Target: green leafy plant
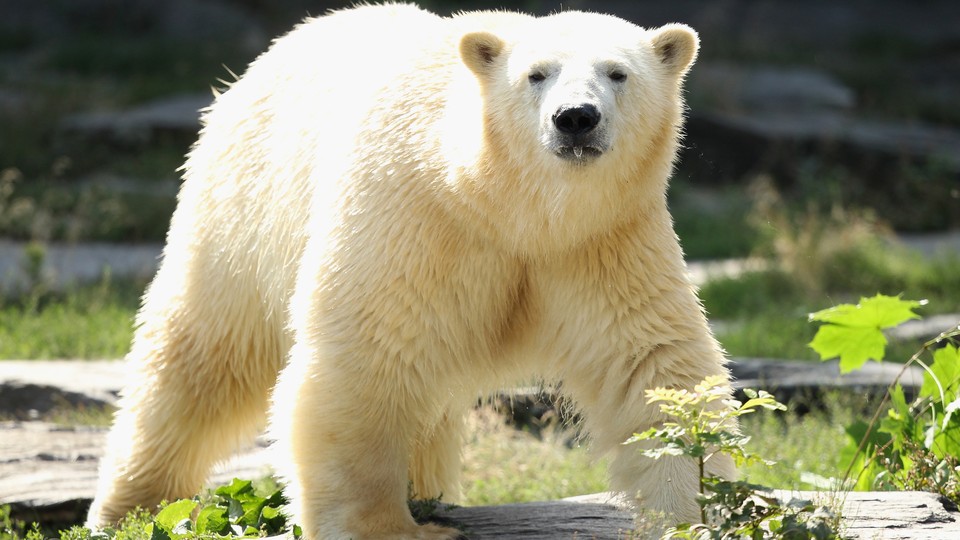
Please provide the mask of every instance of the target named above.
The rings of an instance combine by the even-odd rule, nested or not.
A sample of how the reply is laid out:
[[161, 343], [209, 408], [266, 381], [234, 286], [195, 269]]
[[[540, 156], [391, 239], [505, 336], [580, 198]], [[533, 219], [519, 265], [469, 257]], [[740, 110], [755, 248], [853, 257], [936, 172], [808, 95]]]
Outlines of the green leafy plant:
[[[230, 484], [217, 488], [210, 497], [187, 499], [162, 504], [156, 515], [139, 508], [131, 511], [117, 527], [94, 531], [79, 525], [59, 532], [60, 540], [165, 540], [255, 538], [287, 534], [298, 540], [303, 536], [299, 526], [289, 524], [281, 509], [286, 502], [279, 489], [271, 489], [264, 495], [257, 492], [251, 481], [234, 479]], [[9, 511], [0, 506], [0, 540], [40, 540], [44, 537], [36, 523], [31, 530], [27, 530], [23, 523], [9, 519]]]
[[705, 468], [710, 459], [719, 454], [729, 455], [740, 465], [764, 460], [744, 450], [749, 438], [738, 431], [736, 419], [760, 410], [786, 410], [785, 406], [767, 392], [746, 390], [747, 402], [742, 402], [729, 398], [729, 389], [722, 377], [708, 377], [692, 390], [665, 388], [646, 390], [648, 403], [659, 403], [661, 412], [670, 419], [630, 438], [624, 444], [648, 440], [660, 443], [641, 452], [651, 459], [662, 459], [668, 456], [694, 459], [698, 465], [699, 493], [698, 501], [701, 508], [701, 524], [682, 524], [667, 531], [663, 538], [709, 539], [772, 538], [808, 539], [836, 539], [836, 514], [824, 507], [816, 507], [812, 502], [796, 500], [783, 504], [765, 487], [740, 481], [729, 481], [706, 475]]
[[[274, 535], [284, 532], [287, 527], [287, 519], [280, 509], [286, 502], [279, 488], [263, 497], [256, 492], [251, 481], [235, 479], [230, 484], [216, 488], [213, 503], [203, 505], [196, 499], [184, 499], [166, 505], [157, 514], [153, 523], [151, 540], [176, 540], [204, 536], [217, 537], [225, 535], [246, 538]], [[297, 538], [302, 534], [298, 527], [294, 527], [293, 534]], [[196, 518], [191, 518], [196, 511]]]
[[[847, 427], [848, 444], [840, 459], [847, 464], [844, 481], [849, 480], [853, 471], [859, 471], [851, 483], [855, 489], [902, 489], [931, 491], [960, 503], [960, 415], [956, 414], [960, 406], [960, 349], [957, 345], [960, 329], [959, 324], [927, 342], [906, 362], [869, 423], [857, 422]], [[810, 345], [825, 360], [839, 356], [841, 371], [846, 372], [860, 368], [869, 359], [883, 361], [887, 342], [883, 330], [920, 317], [913, 311], [925, 302], [879, 295], [872, 298], [864, 298], [856, 305], [845, 304], [809, 315], [811, 320], [823, 323]], [[924, 369], [924, 381], [916, 398], [909, 403], [899, 380], [907, 368], [915, 363]], [[889, 408], [881, 419], [881, 414], [889, 401]]]

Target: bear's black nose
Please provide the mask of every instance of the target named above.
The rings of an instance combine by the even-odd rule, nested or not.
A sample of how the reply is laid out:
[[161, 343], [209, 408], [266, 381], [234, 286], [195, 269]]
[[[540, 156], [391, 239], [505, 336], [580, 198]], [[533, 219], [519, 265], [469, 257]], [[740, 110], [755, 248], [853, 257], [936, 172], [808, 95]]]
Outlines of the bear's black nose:
[[554, 124], [559, 131], [571, 135], [579, 135], [587, 133], [596, 127], [600, 121], [601, 115], [599, 111], [594, 105], [588, 104], [574, 106], [562, 106], [557, 110], [552, 119]]

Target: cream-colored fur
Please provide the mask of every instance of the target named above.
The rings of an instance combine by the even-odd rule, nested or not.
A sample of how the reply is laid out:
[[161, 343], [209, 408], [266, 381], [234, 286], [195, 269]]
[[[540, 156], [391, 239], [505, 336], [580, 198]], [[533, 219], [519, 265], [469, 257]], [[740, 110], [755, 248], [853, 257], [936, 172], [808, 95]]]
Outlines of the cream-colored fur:
[[[664, 198], [682, 118], [681, 81], [698, 48], [696, 34], [684, 25], [645, 30], [613, 17], [571, 11], [539, 19], [512, 13], [466, 13], [446, 20], [407, 5], [366, 6], [307, 21], [275, 44], [205, 112], [201, 138], [184, 165], [184, 182], [159, 273], [146, 294], [129, 360], [139, 371], [121, 401], [89, 523], [112, 523], [132, 507], [195, 494], [210, 467], [264, 426], [272, 394], [270, 432], [277, 442], [277, 469], [289, 482], [294, 511], [309, 538], [452, 538], [455, 530], [415, 524], [405, 506], [410, 484], [416, 496], [457, 498], [462, 415], [479, 395], [534, 378], [557, 381], [584, 413], [586, 431], [597, 454], [612, 453], [611, 484], [652, 508], [685, 520], [697, 520], [696, 469], [688, 459], [649, 460], [620, 442], [662, 419], [656, 407], [645, 404], [644, 390], [658, 385], [690, 387], [707, 375], [727, 372], [690, 282]], [[595, 130], [566, 138], [554, 116], [587, 103], [597, 111]], [[713, 473], [733, 475], [729, 460], [711, 460]]]

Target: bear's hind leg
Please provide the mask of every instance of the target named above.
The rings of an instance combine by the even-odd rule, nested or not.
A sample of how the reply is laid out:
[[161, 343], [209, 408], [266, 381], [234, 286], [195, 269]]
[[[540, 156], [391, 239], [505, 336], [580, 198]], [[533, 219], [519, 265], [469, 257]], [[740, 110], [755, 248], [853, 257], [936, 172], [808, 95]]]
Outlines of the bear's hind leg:
[[[264, 424], [267, 401], [282, 357], [280, 332], [256, 317], [260, 310], [254, 306], [234, 306], [247, 311], [245, 319], [235, 317], [219, 303], [190, 293], [187, 287], [165, 287], [165, 278], [181, 269], [167, 268], [166, 277], [162, 269], [147, 295], [132, 349], [127, 359], [135, 371], [130, 384], [124, 391], [108, 438], [95, 499], [88, 517], [88, 524], [95, 527], [114, 523], [136, 506], [152, 509], [161, 501], [194, 496], [201, 487], [211, 467], [242, 444], [250, 441]], [[241, 295], [236, 288], [224, 287], [235, 299]]]
[[[289, 454], [280, 458], [278, 464], [287, 482], [294, 518], [308, 538], [399, 539], [447, 540], [459, 537], [460, 531], [432, 524], [418, 525], [412, 517], [407, 505], [414, 444], [421, 420], [436, 417], [444, 404], [425, 398], [431, 394], [410, 374], [401, 377], [394, 371], [389, 377], [377, 367], [391, 371], [395, 366], [372, 349], [354, 350], [352, 354], [340, 356], [326, 345], [322, 354], [301, 345], [295, 345], [291, 353], [290, 363], [280, 377], [271, 425], [280, 452]], [[428, 465], [451, 453], [447, 434], [431, 441], [436, 453], [420, 453], [419, 463]], [[419, 478], [420, 489], [437, 489], [450, 479], [424, 475]]]

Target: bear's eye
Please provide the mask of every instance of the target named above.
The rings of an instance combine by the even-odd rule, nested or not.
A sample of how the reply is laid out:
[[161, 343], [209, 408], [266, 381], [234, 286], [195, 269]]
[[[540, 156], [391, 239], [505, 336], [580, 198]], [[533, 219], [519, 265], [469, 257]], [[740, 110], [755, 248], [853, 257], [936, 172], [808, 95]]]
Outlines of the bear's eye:
[[622, 71], [618, 70], [614, 70], [609, 73], [609, 78], [613, 81], [619, 83], [624, 82], [627, 78], [627, 74]]
[[529, 81], [535, 84], [543, 81], [546, 79], [546, 75], [540, 71], [532, 71], [528, 76]]

